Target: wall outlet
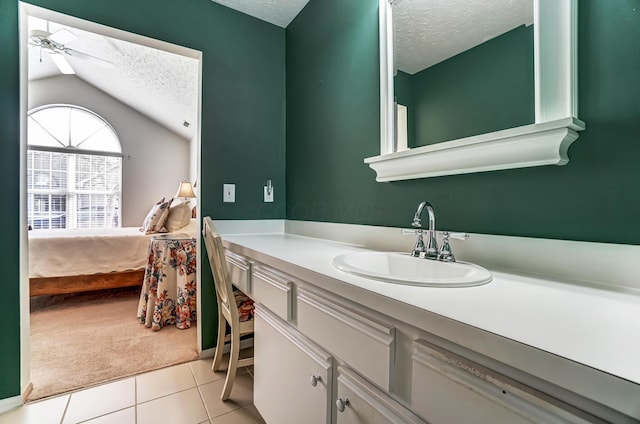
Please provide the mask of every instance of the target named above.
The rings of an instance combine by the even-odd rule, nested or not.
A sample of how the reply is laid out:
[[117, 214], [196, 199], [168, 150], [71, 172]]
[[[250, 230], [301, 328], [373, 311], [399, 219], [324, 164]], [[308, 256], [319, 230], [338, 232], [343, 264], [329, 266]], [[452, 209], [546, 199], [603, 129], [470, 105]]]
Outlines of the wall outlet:
[[273, 186], [271, 187], [264, 186], [264, 202], [274, 202], [274, 190]]
[[229, 202], [234, 203], [235, 201], [235, 184], [224, 184], [223, 187], [223, 202]]

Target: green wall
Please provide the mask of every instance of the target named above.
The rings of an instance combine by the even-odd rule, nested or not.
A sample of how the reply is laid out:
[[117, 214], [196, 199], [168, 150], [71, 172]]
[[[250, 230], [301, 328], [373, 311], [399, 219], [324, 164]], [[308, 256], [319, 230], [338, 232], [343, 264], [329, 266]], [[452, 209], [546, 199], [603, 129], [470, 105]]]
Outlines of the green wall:
[[[209, 0], [192, 0], [187, 3], [169, 0], [34, 0], [30, 3], [73, 16], [203, 51], [202, 143], [201, 148], [202, 163], [199, 200], [203, 214], [219, 219], [284, 218], [285, 151], [285, 33], [283, 29], [221, 6]], [[0, 42], [3, 48], [3, 59], [0, 63], [0, 110], [2, 117], [0, 128], [0, 159], [5, 174], [0, 183], [7, 206], [0, 211], [0, 219], [7, 224], [1, 265], [3, 269], [1, 283], [5, 307], [0, 350], [0, 399], [19, 394], [19, 247], [19, 184], [19, 103], [18, 4], [16, 0], [0, 0]], [[216, 316], [213, 282], [206, 256], [201, 254], [203, 265], [202, 292], [202, 321], [199, 325], [205, 348], [213, 347], [215, 342]], [[236, 183], [236, 204], [222, 204], [222, 183]], [[262, 189], [267, 179], [272, 179], [276, 192], [276, 202], [264, 205]]]
[[433, 66], [411, 75], [399, 71], [394, 80], [395, 95], [398, 103], [408, 106], [408, 123], [409, 147], [416, 147], [534, 123], [534, 86], [533, 27], [523, 25]]
[[640, 244], [640, 166], [637, 161], [640, 156], [640, 93], [638, 41], [640, 37], [640, 11], [635, 0], [581, 0], [579, 6], [579, 117], [586, 122], [587, 128], [569, 150], [570, 163], [565, 166], [551, 166], [385, 183], [375, 183], [375, 173], [361, 160], [379, 154], [378, 66], [377, 0], [312, 0], [287, 29], [287, 218], [294, 219], [391, 226], [408, 226], [418, 203], [426, 199], [435, 206], [438, 228], [481, 233], [632, 244]]
[[3, 172], [0, 181], [0, 190], [4, 195], [4, 207], [0, 209], [0, 222], [7, 224], [4, 231], [2, 255], [0, 259], [2, 270], [0, 274], [0, 289], [4, 302], [2, 324], [0, 328], [0, 399], [18, 395], [20, 390], [20, 322], [19, 269], [19, 243], [20, 235], [18, 206], [20, 202], [19, 182], [19, 157], [20, 153], [19, 138], [19, 70], [17, 60], [19, 50], [17, 40], [18, 35], [17, 2], [2, 0], [0, 4], [0, 44], [5, 56], [0, 62], [0, 165]]

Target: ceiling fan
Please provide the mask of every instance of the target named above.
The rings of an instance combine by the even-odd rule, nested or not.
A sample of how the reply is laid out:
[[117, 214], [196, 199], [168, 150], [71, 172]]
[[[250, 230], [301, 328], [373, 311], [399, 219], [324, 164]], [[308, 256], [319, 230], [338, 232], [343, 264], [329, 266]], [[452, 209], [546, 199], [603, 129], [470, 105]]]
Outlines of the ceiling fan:
[[65, 56], [69, 56], [84, 60], [109, 68], [113, 66], [112, 62], [99, 58], [77, 50], [66, 47], [66, 44], [79, 38], [70, 31], [64, 28], [52, 33], [42, 30], [34, 30], [30, 31], [30, 40], [29, 44], [36, 46], [47, 52], [54, 63], [63, 74], [74, 74], [75, 72], [67, 60]]

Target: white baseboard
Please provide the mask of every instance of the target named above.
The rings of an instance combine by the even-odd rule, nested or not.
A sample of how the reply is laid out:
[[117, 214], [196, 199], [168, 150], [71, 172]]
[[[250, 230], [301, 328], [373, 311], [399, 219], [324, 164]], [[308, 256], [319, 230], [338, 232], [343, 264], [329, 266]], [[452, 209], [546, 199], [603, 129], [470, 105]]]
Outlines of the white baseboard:
[[[201, 351], [200, 356], [201, 359], [213, 358], [216, 348], [205, 349], [205, 350]], [[253, 346], [254, 342], [253, 336], [251, 338], [240, 340], [240, 349], [244, 349]], [[224, 346], [223, 353], [230, 353], [230, 343], [226, 343]]]
[[237, 234], [255, 234], [278, 233], [283, 233], [285, 226], [285, 220], [281, 219], [276, 219], [274, 220], [215, 220], [213, 221], [216, 228], [219, 233], [224, 235]]
[[2, 399], [0, 401], [0, 414], [21, 406], [22, 404], [23, 406], [23, 401], [22, 396], [18, 395], [13, 397]]

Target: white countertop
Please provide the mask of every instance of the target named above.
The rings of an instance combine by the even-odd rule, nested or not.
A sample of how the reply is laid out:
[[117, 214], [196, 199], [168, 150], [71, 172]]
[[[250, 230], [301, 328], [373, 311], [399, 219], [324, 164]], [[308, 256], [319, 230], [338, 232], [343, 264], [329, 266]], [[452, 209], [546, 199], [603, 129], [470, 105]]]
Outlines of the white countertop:
[[536, 348], [638, 384], [640, 383], [640, 297], [636, 295], [504, 272], [492, 269], [493, 281], [485, 285], [465, 288], [440, 288], [411, 286], [384, 282], [358, 277], [335, 269], [330, 263], [336, 255], [363, 250], [361, 246], [288, 234], [265, 234], [261, 235], [223, 235], [224, 240], [232, 244], [312, 271], [345, 283]]

